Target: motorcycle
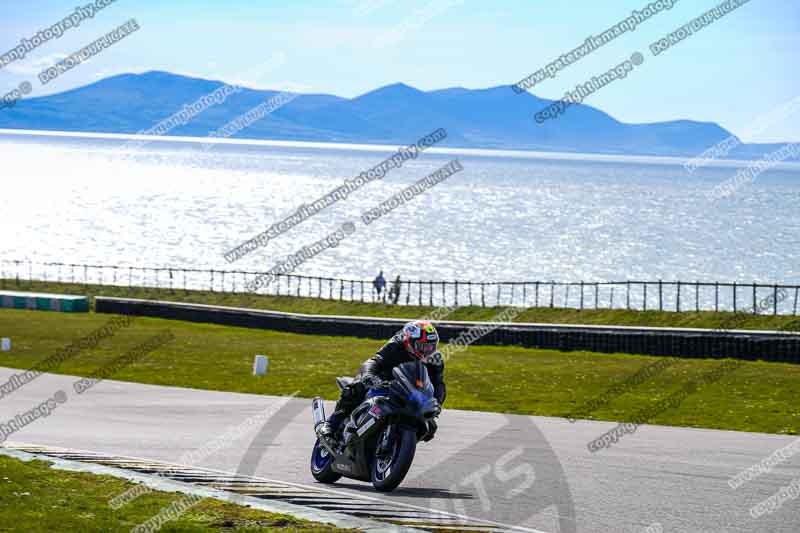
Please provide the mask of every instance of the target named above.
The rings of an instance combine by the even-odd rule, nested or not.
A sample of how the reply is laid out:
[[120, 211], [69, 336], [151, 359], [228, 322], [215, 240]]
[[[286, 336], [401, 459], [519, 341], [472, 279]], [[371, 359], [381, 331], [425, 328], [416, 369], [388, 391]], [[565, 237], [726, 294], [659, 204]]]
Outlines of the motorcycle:
[[[316, 397], [312, 402], [315, 432], [317, 437], [311, 456], [311, 473], [318, 482], [333, 483], [343, 477], [369, 482], [380, 492], [391, 492], [403, 481], [413, 461], [418, 441], [426, 438], [430, 431], [430, 423], [442, 412], [439, 403], [434, 397], [434, 389], [425, 366], [421, 361], [404, 363], [394, 368], [392, 372], [394, 379], [368, 391], [365, 399], [352, 413], [335, 434], [327, 437], [320, 434], [319, 428], [326, 419], [322, 398]], [[336, 379], [339, 388], [343, 389], [352, 382], [352, 378], [341, 378]]]

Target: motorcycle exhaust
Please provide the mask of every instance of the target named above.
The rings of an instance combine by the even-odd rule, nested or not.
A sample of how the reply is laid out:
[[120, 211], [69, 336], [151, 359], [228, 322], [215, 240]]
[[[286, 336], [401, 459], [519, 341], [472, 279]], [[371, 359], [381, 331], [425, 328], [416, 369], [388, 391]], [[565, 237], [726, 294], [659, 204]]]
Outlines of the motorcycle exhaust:
[[314, 427], [315, 431], [320, 424], [324, 423], [327, 419], [325, 412], [323, 400], [319, 397], [315, 397], [312, 401], [312, 410], [314, 422]]

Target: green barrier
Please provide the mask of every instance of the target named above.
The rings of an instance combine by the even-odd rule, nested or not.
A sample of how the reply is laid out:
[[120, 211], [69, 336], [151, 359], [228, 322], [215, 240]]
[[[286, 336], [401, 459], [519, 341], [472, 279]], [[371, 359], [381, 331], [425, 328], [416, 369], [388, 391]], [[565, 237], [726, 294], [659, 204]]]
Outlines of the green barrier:
[[0, 307], [5, 308], [24, 309], [50, 311], [65, 312], [88, 312], [89, 308], [88, 298], [84, 296], [19, 292], [9, 291], [0, 291]]

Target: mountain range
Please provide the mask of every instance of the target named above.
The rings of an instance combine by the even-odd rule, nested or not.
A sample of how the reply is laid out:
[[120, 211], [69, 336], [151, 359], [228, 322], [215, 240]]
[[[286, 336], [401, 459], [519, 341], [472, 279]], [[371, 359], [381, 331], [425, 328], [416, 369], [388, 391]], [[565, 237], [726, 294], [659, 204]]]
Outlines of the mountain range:
[[[479, 89], [452, 88], [424, 91], [396, 82], [351, 99], [325, 94], [302, 94], [236, 134], [233, 138], [384, 144], [408, 144], [437, 128], [446, 128], [448, 135], [442, 146], [456, 147], [636, 155], [695, 156], [733, 134], [715, 123], [687, 120], [634, 124], [620, 122], [601, 110], [584, 104], [573, 105], [560, 117], [538, 124], [533, 115], [554, 102], [528, 93], [517, 94], [508, 86]], [[133, 134], [150, 128], [195, 100], [223, 86], [224, 82], [189, 77], [161, 71], [152, 71], [141, 74], [125, 74], [109, 77], [88, 85], [58, 94], [21, 100], [14, 107], [0, 110], [0, 128], [59, 131]], [[185, 124], [170, 130], [167, 135], [203, 137], [276, 95], [278, 91], [243, 88], [220, 104], [211, 106]], [[740, 144], [726, 158], [754, 159], [778, 148], [781, 144]]]

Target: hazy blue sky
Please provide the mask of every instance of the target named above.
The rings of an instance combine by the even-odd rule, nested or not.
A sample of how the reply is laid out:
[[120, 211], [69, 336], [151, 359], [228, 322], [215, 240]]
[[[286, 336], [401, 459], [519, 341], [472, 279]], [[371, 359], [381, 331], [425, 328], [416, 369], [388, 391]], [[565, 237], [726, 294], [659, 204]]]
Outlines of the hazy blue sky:
[[[555, 1], [533, 0], [352, 0], [273, 2], [246, 0], [171, 2], [159, 0], [119, 0], [76, 28], [0, 70], [0, 95], [28, 79], [35, 87], [32, 96], [58, 92], [113, 74], [157, 69], [228, 81], [240, 81], [259, 87], [330, 93], [350, 97], [399, 80], [424, 90], [456, 86], [479, 88], [514, 83], [559, 56], [648, 4], [650, 0], [591, 0]], [[672, 9], [661, 13], [532, 90], [537, 95], [552, 99], [641, 50], [646, 61], [626, 79], [612, 84], [585, 101], [626, 122], [647, 122], [685, 118], [717, 122], [749, 141], [800, 140], [800, 112], [757, 135], [747, 133], [755, 118], [800, 95], [797, 52], [800, 48], [800, 0], [753, 0], [656, 58], [647, 51], [648, 45], [719, 3], [714, 0], [679, 0]], [[76, 10], [75, 0], [36, 0], [36, 6], [19, 4], [4, 13], [0, 28], [0, 54]], [[136, 18], [142, 29], [43, 88], [35, 76], [42, 70], [131, 18]]]

